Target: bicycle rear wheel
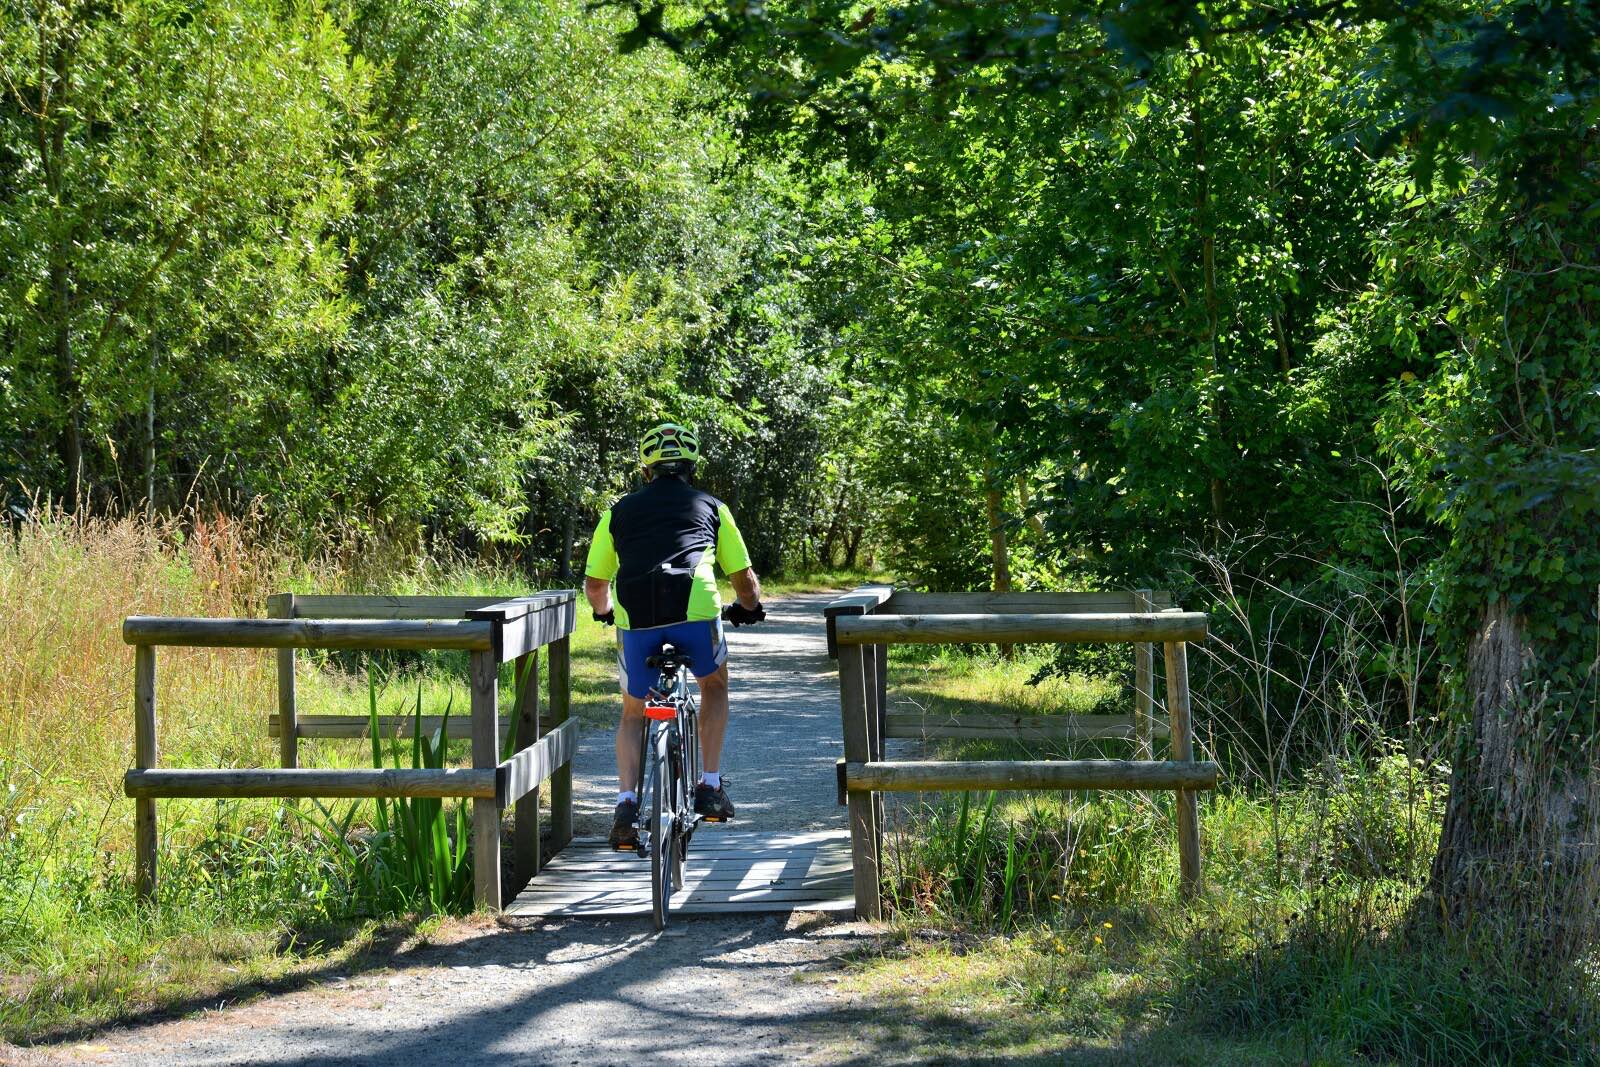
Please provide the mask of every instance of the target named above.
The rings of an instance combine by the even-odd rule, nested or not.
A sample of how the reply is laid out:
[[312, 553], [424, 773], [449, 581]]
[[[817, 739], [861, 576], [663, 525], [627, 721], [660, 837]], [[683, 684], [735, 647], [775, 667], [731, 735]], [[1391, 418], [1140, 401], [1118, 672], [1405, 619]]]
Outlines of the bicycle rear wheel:
[[650, 799], [651, 809], [650, 833], [651, 843], [652, 910], [655, 929], [659, 931], [666, 928], [670, 899], [674, 886], [673, 871], [674, 863], [673, 858], [677, 851], [676, 835], [673, 831], [674, 807], [669, 799], [672, 786], [664, 730], [662, 736], [651, 753], [654, 764], [653, 782]]

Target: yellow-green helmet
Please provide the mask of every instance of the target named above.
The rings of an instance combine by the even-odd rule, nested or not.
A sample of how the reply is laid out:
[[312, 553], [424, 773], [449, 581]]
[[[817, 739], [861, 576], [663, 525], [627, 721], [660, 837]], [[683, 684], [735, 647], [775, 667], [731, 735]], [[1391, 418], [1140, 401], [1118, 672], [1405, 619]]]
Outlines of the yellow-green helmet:
[[640, 461], [643, 466], [650, 467], [663, 462], [680, 461], [697, 462], [699, 458], [698, 437], [693, 431], [679, 424], [668, 422], [658, 425], [646, 432], [640, 441]]

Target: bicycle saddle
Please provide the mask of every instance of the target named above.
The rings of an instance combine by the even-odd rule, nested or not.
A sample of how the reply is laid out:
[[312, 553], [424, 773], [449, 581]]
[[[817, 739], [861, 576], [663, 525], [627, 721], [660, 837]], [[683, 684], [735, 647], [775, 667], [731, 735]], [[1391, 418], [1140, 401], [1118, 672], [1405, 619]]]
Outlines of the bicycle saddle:
[[661, 653], [647, 657], [646, 666], [653, 669], [670, 670], [675, 670], [688, 664], [688, 657], [682, 655], [673, 645], [664, 645]]

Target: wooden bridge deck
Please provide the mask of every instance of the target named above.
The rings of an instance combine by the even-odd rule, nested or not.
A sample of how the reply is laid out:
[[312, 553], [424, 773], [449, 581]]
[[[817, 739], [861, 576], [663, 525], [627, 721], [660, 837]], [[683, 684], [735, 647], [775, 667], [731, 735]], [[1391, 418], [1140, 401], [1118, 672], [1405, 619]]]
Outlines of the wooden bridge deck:
[[[848, 911], [854, 908], [849, 831], [769, 832], [703, 825], [694, 836], [685, 868], [684, 888], [673, 896], [672, 909], [676, 915], [741, 912]], [[649, 915], [651, 908], [648, 858], [611, 851], [602, 838], [578, 838], [551, 860], [505, 911], [511, 916], [594, 917]]]

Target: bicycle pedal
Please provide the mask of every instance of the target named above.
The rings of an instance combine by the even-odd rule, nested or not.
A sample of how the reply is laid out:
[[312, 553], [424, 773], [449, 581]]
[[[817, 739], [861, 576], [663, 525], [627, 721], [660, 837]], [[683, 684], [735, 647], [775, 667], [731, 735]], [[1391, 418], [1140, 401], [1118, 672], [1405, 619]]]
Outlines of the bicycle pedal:
[[701, 822], [716, 823], [727, 823], [727, 819], [719, 816], [707, 815], [700, 815], [699, 818]]

